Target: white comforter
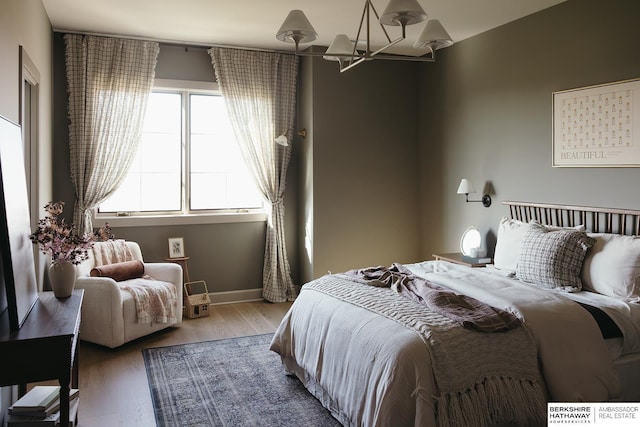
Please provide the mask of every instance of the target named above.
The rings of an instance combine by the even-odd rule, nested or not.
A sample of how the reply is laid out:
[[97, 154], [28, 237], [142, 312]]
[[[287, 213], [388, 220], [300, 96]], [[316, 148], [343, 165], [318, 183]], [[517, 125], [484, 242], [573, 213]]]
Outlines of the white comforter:
[[[287, 369], [297, 375], [314, 395], [345, 425], [363, 426], [404, 425], [435, 426], [434, 403], [435, 388], [428, 347], [412, 331], [394, 321], [327, 295], [304, 288], [274, 335], [272, 349], [280, 354]], [[523, 320], [535, 337], [542, 371], [552, 401], [607, 401], [618, 393], [619, 383], [609, 354], [595, 322], [584, 309], [563, 296], [479, 269], [474, 269], [438, 261], [406, 265], [415, 274], [502, 309], [511, 311]]]

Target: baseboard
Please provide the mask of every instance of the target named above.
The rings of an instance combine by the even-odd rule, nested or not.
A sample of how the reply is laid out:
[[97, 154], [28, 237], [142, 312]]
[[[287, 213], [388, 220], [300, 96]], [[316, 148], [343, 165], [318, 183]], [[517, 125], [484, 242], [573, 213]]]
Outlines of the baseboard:
[[217, 305], [263, 300], [262, 293], [262, 288], [257, 288], [251, 289], [233, 291], [218, 292], [208, 293], [211, 301], [211, 305]]

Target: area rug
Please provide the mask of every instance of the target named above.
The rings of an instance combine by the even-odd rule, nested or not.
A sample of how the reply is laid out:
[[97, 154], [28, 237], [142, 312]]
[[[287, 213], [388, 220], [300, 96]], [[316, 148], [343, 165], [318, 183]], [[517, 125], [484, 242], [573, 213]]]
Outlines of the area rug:
[[161, 427], [182, 426], [334, 426], [340, 425], [320, 403], [308, 392], [297, 378], [285, 374], [279, 355], [269, 350], [272, 334], [260, 335], [172, 346], [142, 349], [157, 425]]

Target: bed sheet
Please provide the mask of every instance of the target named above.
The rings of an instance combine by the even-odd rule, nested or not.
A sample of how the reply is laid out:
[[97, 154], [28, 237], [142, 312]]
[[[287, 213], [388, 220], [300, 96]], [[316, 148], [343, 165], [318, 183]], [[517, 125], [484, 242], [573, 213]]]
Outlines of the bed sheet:
[[603, 311], [614, 321], [621, 331], [623, 335], [622, 344], [614, 358], [635, 353], [640, 353], [640, 304], [629, 302], [619, 299], [587, 291], [582, 292], [570, 293], [564, 295], [568, 298], [577, 302], [584, 303], [597, 307]]

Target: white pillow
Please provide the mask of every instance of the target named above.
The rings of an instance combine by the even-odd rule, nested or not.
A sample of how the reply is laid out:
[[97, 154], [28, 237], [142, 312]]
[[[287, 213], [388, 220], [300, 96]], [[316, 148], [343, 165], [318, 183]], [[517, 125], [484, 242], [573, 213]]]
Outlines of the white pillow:
[[[518, 262], [520, 258], [522, 241], [525, 233], [528, 229], [529, 223], [524, 222], [506, 217], [502, 217], [499, 223], [496, 244], [494, 252], [494, 267], [498, 269], [507, 271], [515, 274]], [[567, 228], [582, 231], [586, 230], [584, 225], [580, 225]], [[565, 227], [561, 227], [544, 225], [547, 230], [558, 230]], [[531, 223], [540, 224], [532, 219]]]
[[633, 301], [640, 301], [640, 237], [601, 233], [589, 234], [597, 240], [586, 256], [583, 265], [582, 274], [583, 288], [592, 291], [605, 295]]
[[503, 270], [515, 273], [518, 261], [520, 257], [521, 246], [524, 234], [528, 227], [528, 223], [506, 217], [502, 217], [500, 220], [497, 233], [497, 239], [494, 254], [494, 267]]

